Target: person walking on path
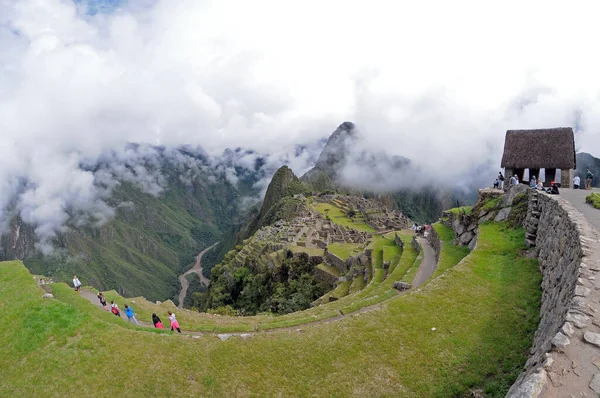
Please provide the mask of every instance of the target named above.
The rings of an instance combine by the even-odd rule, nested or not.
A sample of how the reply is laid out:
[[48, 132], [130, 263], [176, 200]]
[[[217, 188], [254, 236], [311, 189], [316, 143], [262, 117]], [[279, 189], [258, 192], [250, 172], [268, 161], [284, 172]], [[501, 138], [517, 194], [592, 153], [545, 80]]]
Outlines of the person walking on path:
[[176, 319], [175, 314], [170, 311], [168, 311], [169, 318], [171, 326], [171, 331], [174, 331], [175, 328], [180, 334], [181, 332], [178, 321]]
[[118, 305], [112, 301], [111, 302], [111, 312], [116, 316], [120, 317], [120, 311]]
[[134, 312], [132, 308], [126, 304], [125, 305], [125, 311], [127, 318], [129, 322], [133, 321], [136, 325], [139, 325], [139, 323], [135, 316]]
[[98, 298], [100, 303], [105, 311], [108, 311], [108, 308], [107, 303], [105, 297], [104, 297], [102, 292], [99, 292], [97, 296]]
[[580, 178], [579, 176], [575, 176], [573, 180], [573, 189], [580, 189]]
[[73, 283], [75, 290], [75, 291], [80, 292], [81, 288], [81, 283], [75, 274], [73, 278]]
[[589, 168], [585, 170], [587, 171], [586, 172], [585, 189], [587, 190], [591, 189], [591, 185], [594, 177]]
[[156, 328], [160, 329], [164, 329], [164, 327], [159, 317], [154, 313], [152, 315], [152, 321], [155, 327]]

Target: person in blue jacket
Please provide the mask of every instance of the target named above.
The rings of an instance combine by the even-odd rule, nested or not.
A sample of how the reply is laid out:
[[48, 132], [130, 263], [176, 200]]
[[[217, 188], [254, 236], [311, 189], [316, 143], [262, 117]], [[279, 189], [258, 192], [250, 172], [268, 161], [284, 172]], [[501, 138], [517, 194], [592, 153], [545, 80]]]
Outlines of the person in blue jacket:
[[139, 323], [136, 318], [132, 308], [127, 305], [125, 305], [125, 312], [127, 316], [129, 322], [133, 321], [137, 326]]

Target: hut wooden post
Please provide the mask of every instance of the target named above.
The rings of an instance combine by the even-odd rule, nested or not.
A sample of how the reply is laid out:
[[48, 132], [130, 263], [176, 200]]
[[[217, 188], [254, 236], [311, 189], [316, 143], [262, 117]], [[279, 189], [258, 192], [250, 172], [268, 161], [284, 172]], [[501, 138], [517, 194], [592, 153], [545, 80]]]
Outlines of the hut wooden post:
[[562, 171], [561, 169], [561, 187], [564, 188], [570, 188], [572, 187], [572, 183], [574, 176], [574, 170], [572, 169], [566, 169], [568, 170], [563, 169]]

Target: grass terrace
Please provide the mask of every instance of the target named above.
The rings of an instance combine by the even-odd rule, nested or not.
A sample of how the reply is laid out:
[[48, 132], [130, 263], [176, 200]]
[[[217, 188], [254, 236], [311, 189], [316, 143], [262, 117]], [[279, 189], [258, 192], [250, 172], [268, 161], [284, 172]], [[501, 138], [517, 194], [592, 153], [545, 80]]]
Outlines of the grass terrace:
[[472, 206], [463, 206], [461, 207], [454, 208], [447, 210], [447, 211], [456, 215], [461, 214], [467, 214], [467, 215], [471, 214], [472, 210]]
[[458, 246], [451, 243], [454, 238], [454, 230], [439, 222], [432, 225], [433, 227], [438, 234], [442, 247], [439, 260], [436, 268], [430, 278], [430, 280], [434, 279], [449, 269], [457, 264], [465, 257], [469, 254], [469, 249], [465, 246]]
[[332, 243], [327, 246], [329, 252], [337, 256], [343, 260], [345, 260], [354, 255], [360, 254], [362, 251], [360, 244], [348, 243], [339, 243], [335, 242], [337, 243]]
[[[66, 396], [70, 395], [147, 397], [152, 396], [355, 396], [466, 397], [475, 389], [482, 389], [486, 397], [503, 397], [523, 367], [539, 318], [541, 276], [537, 261], [523, 256], [524, 231], [496, 223], [481, 224], [477, 248], [459, 264], [418, 291], [395, 296], [377, 310], [331, 322], [279, 333], [258, 333], [245, 340], [235, 336], [224, 342], [209, 334], [196, 339], [134, 327], [94, 306], [61, 283], [53, 286], [57, 299], [41, 299], [43, 292], [20, 262], [0, 262], [0, 339], [2, 343], [0, 396]], [[373, 280], [366, 288], [323, 307], [348, 303], [368, 289], [378, 289]], [[243, 324], [244, 319], [232, 317], [214, 317], [217, 325]], [[408, 244], [394, 273], [400, 273], [404, 256], [411, 249]], [[186, 310], [177, 313], [184, 330], [188, 327], [183, 316]], [[378, 248], [387, 242], [376, 242]]]
[[366, 223], [362, 217], [362, 216], [358, 219], [356, 221], [348, 216], [338, 207], [328, 203], [316, 203], [312, 205], [314, 209], [321, 213], [324, 217], [328, 216], [330, 220], [334, 223], [342, 226], [346, 228], [351, 228], [362, 231], [373, 233], [375, 232], [375, 229]]

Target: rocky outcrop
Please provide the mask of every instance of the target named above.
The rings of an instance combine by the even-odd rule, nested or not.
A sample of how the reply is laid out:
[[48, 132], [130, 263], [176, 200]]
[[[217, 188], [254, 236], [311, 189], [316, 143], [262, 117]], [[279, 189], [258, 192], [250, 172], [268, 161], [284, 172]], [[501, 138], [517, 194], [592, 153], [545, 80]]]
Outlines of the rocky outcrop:
[[396, 281], [393, 285], [394, 288], [400, 291], [408, 290], [411, 289], [412, 285], [411, 284], [406, 282]]
[[520, 223], [525, 214], [524, 210], [518, 216], [520, 208], [514, 213], [515, 204], [525, 201], [528, 189], [526, 185], [521, 184], [509, 188], [505, 194], [502, 190], [490, 189], [486, 189], [480, 190], [477, 202], [472, 208], [471, 213], [450, 211], [444, 211], [442, 221], [447, 226], [453, 229], [455, 236], [453, 243], [460, 246], [468, 246], [471, 251], [476, 245], [478, 230], [478, 225], [482, 222], [490, 220], [499, 221], [503, 221], [512, 220], [515, 225]]
[[542, 297], [539, 323], [524, 371], [508, 392], [507, 397], [538, 397], [543, 395], [554, 396], [568, 396], [576, 391], [589, 391], [588, 386], [593, 389], [594, 380], [600, 379], [597, 368], [590, 362], [600, 354], [594, 347], [600, 340], [595, 334], [600, 324], [597, 303], [598, 299], [596, 278], [600, 278], [600, 246], [598, 233], [580, 214], [561, 198], [532, 190], [529, 194], [528, 210], [524, 225], [527, 230], [526, 242], [537, 254], [542, 273]]

